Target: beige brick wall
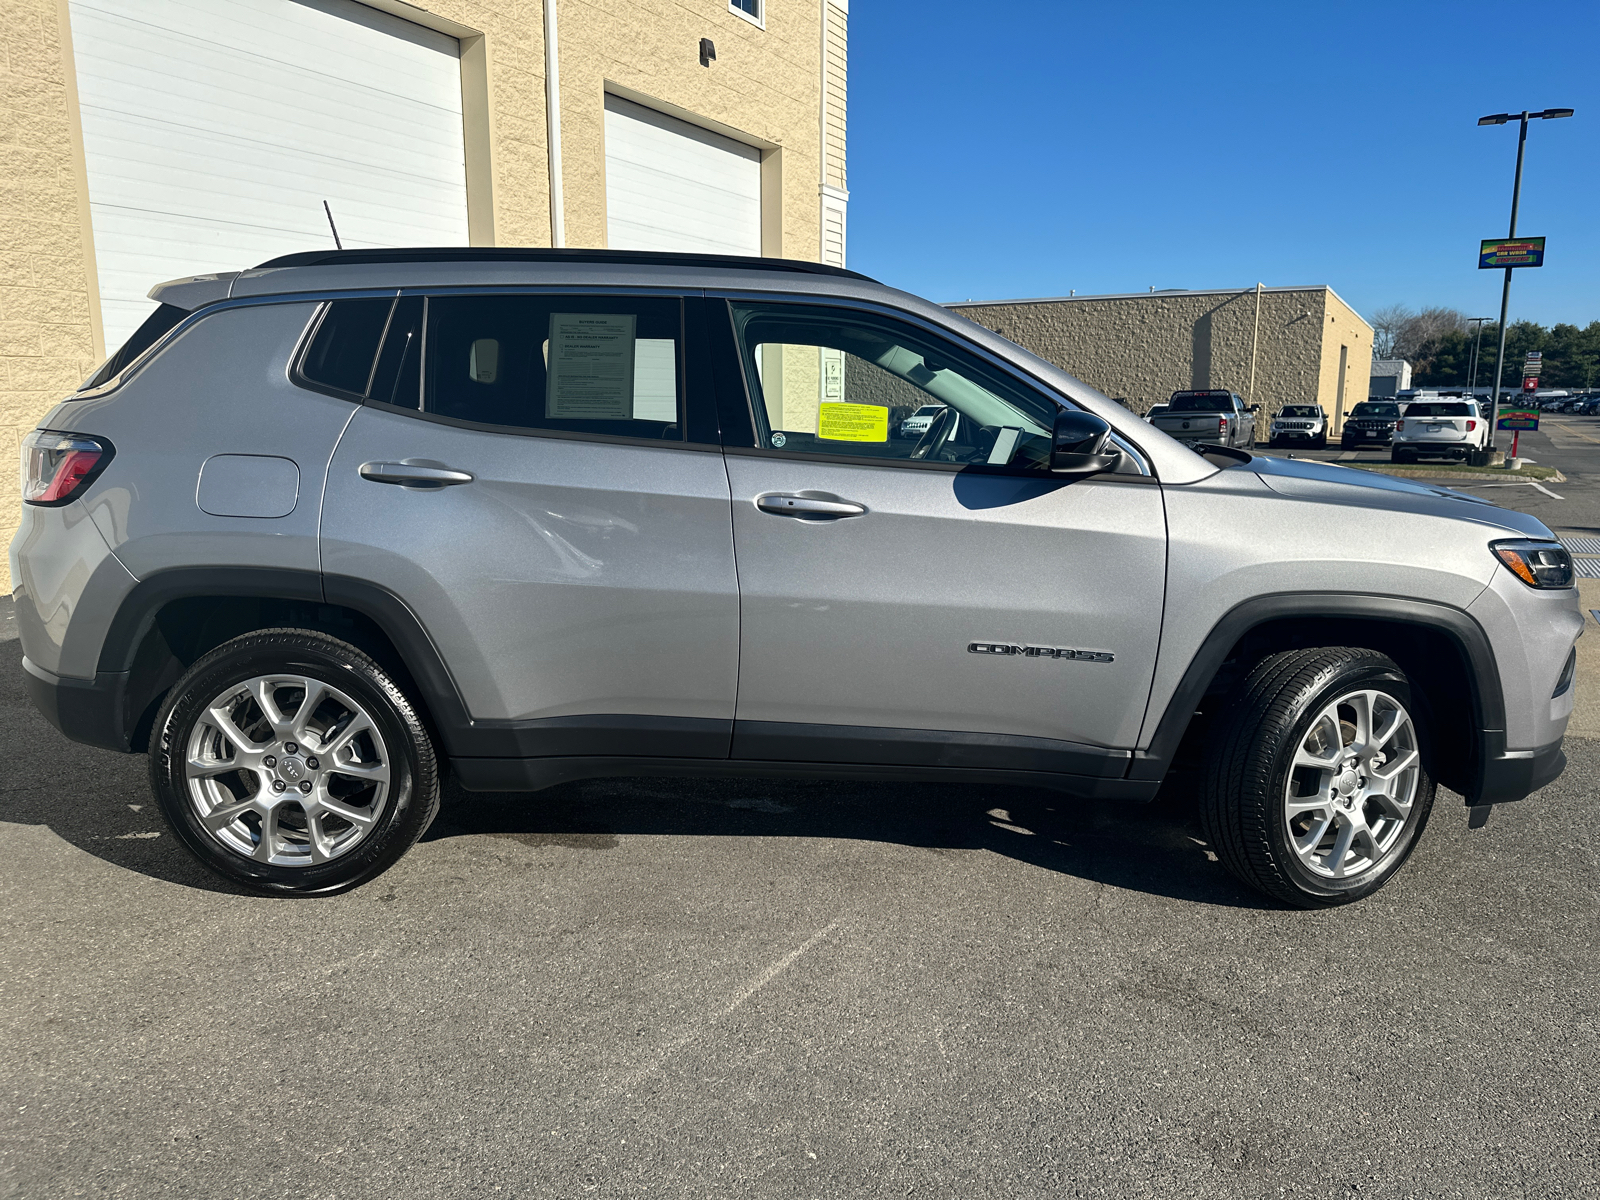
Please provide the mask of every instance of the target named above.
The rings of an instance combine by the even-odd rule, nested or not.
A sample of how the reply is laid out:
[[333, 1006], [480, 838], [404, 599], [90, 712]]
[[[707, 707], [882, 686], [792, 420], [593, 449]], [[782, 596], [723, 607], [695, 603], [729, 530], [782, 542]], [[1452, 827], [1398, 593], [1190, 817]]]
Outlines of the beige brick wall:
[[[64, 53], [64, 0], [0, 0], [0, 227], [0, 537], [7, 545], [20, 517], [20, 498], [15, 482], [20, 440], [60, 398], [82, 382], [99, 357], [91, 294], [92, 278], [85, 227], [87, 208], [75, 131], [75, 102]], [[10, 591], [9, 566], [0, 564], [0, 577]]]
[[[952, 306], [959, 312], [1066, 369], [1109, 396], [1126, 398], [1137, 412], [1168, 399], [1173, 391], [1191, 388], [1229, 388], [1262, 407], [1257, 427], [1263, 435], [1272, 416], [1285, 403], [1320, 403], [1333, 416], [1339, 342], [1333, 342], [1333, 370], [1328, 367], [1327, 343], [1332, 335], [1351, 338], [1350, 380], [1370, 361], [1371, 329], [1328, 288], [1262, 290], [1260, 297], [1259, 335], [1256, 331], [1257, 297], [1255, 291], [1160, 293]], [[1255, 386], [1250, 387], [1252, 344], [1255, 349]], [[1368, 359], [1359, 360], [1355, 347], [1363, 347]]]
[[[1322, 352], [1320, 392], [1325, 397], [1323, 406], [1332, 418], [1332, 432], [1338, 432], [1353, 406], [1367, 399], [1370, 381], [1372, 356], [1372, 328], [1335, 294], [1329, 292], [1323, 322], [1324, 338]], [[1344, 363], [1343, 380], [1340, 376], [1341, 358]]]
[[[726, 0], [561, 0], [559, 11], [566, 225], [569, 246], [605, 246], [604, 95], [607, 89], [735, 132], [764, 149], [764, 253], [814, 259], [820, 256], [822, 0], [774, 0], [763, 31], [729, 11]], [[100, 343], [92, 242], [72, 74], [67, 0], [0, 0], [0, 445], [0, 543], [10, 543], [21, 509], [15, 486], [4, 482], [17, 460], [19, 438], [85, 377], [106, 351]], [[370, 0], [373, 6], [462, 37], [469, 194], [474, 242], [546, 246], [551, 241], [542, 0]], [[697, 61], [700, 37], [714, 39], [718, 59], [708, 68]]]

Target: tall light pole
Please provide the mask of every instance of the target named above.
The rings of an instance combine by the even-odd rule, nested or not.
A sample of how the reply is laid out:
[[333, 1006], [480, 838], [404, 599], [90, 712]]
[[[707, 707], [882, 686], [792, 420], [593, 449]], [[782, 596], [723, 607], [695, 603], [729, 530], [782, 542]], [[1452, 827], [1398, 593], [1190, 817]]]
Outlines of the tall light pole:
[[[1571, 117], [1575, 110], [1567, 108], [1515, 114], [1496, 114], [1480, 118], [1478, 125], [1502, 125], [1514, 120], [1521, 120], [1508, 238], [1515, 238], [1525, 146], [1529, 120]], [[1506, 267], [1500, 315], [1496, 372], [1492, 396], [1492, 414], [1489, 435], [1489, 448], [1495, 449], [1505, 352], [1509, 298], [1513, 267]]]
[[1477, 330], [1472, 352], [1470, 358], [1470, 376], [1469, 388], [1474, 394], [1475, 399], [1476, 378], [1481, 346], [1482, 325], [1493, 317], [1482, 317], [1480, 318], [1468, 318], [1468, 323], [1477, 323]]

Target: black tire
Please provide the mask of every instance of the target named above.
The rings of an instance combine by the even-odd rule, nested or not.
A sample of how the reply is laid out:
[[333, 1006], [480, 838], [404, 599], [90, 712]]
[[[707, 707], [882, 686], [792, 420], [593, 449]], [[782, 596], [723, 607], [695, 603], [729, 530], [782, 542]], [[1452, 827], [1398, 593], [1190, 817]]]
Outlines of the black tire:
[[1416, 458], [1415, 452], [1408, 450], [1396, 449], [1392, 449], [1391, 454], [1391, 462], [1399, 464], [1415, 462]]
[[[1426, 712], [1413, 699], [1406, 676], [1389, 657], [1361, 648], [1327, 647], [1287, 651], [1269, 656], [1256, 665], [1239, 686], [1213, 734], [1202, 779], [1202, 818], [1207, 840], [1223, 865], [1244, 883], [1292, 906], [1311, 909], [1347, 904], [1375, 893], [1404, 865], [1426, 825], [1437, 788], [1431, 776]], [[1366, 868], [1341, 880], [1319, 873], [1302, 861], [1291, 842], [1285, 798], [1294, 756], [1325, 707], [1359, 689], [1386, 694], [1410, 714], [1419, 758], [1412, 806], [1386, 851]]]
[[[353, 888], [390, 868], [426, 831], [439, 809], [439, 779], [433, 744], [411, 701], [387, 673], [362, 651], [327, 634], [301, 629], [268, 629], [237, 637], [198, 659], [168, 692], [153, 726], [149, 770], [154, 799], [175, 835], [206, 866], [228, 880], [262, 892], [284, 895], [331, 895]], [[294, 674], [332, 686], [362, 707], [381, 737], [390, 777], [380, 814], [349, 848], [326, 862], [277, 866], [228, 847], [206, 830], [189, 792], [186, 763], [193, 734], [208, 705], [231, 688], [258, 677], [277, 673]], [[264, 777], [240, 770], [230, 788], [246, 797], [257, 787], [265, 793]], [[306, 747], [298, 751], [302, 764], [318, 765]], [[334, 819], [348, 834], [358, 826]], [[303, 809], [299, 819], [304, 827], [311, 824]], [[291, 788], [286, 798], [298, 805]], [[287, 825], [286, 839], [297, 832]]]
[[1318, 437], [1315, 447], [1318, 450], [1327, 450], [1327, 439], [1325, 435]]

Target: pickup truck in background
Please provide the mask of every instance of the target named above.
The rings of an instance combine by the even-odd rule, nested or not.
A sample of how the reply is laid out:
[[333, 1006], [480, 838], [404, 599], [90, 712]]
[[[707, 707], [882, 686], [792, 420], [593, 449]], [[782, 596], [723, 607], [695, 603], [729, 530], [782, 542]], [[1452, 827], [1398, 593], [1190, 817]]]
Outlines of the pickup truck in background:
[[1234, 448], [1249, 448], [1255, 443], [1256, 406], [1247, 406], [1238, 395], [1225, 390], [1192, 390], [1174, 392], [1166, 411], [1150, 421], [1154, 426], [1175, 439], [1188, 444], [1203, 443]]

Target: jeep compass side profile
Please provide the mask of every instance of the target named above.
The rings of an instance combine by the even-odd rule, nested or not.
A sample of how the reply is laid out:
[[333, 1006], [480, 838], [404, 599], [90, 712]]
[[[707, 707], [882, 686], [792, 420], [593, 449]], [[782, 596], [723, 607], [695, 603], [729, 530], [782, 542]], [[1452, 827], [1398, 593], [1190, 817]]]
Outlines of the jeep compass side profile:
[[[1478, 822], [1559, 774], [1582, 621], [1567, 553], [1537, 519], [1407, 480], [1175, 441], [1061, 370], [956, 314], [848, 271], [793, 261], [606, 251], [462, 249], [311, 252], [154, 288], [159, 306], [133, 338], [26, 438], [23, 522], [10, 550], [25, 668], [35, 704], [71, 739], [148, 758], [154, 795], [176, 835], [215, 872], [265, 892], [323, 894], [355, 886], [394, 864], [433, 820], [445, 769], [470, 790], [528, 790], [603, 775], [742, 773], [1017, 783], [1128, 803], [1151, 799], [1176, 760], [1196, 763], [1203, 824], [1221, 862], [1249, 884], [1296, 906], [1336, 905], [1370, 894], [1400, 869], [1426, 825], [1439, 783], [1462, 794]], [[889, 414], [932, 408], [927, 427], [901, 438]]]

